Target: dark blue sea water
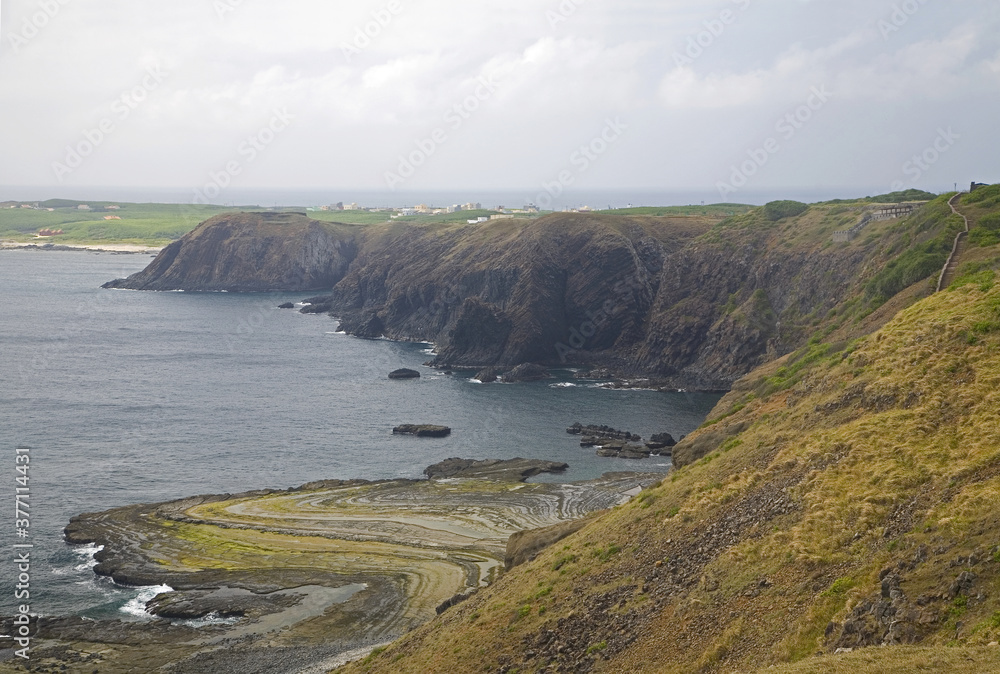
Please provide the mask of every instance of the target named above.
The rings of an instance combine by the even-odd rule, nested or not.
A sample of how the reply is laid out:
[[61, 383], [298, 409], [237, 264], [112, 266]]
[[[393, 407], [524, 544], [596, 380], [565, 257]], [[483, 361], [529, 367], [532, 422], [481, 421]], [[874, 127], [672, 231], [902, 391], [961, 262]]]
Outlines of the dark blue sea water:
[[[589, 479], [611, 470], [668, 470], [660, 457], [640, 462], [600, 459], [564, 432], [574, 422], [608, 424], [645, 435], [663, 431], [684, 435], [700, 425], [718, 396], [604, 390], [575, 380], [565, 371], [554, 381], [513, 385], [483, 385], [470, 381], [470, 371], [447, 376], [422, 367], [431, 345], [358, 340], [338, 333], [336, 320], [276, 308], [280, 302], [302, 300], [302, 295], [151, 293], [100, 290], [100, 283], [139, 271], [150, 261], [147, 256], [78, 252], [0, 251], [0, 496], [5, 505], [0, 511], [0, 614], [9, 615], [15, 603], [13, 543], [32, 543], [31, 612], [46, 615], [78, 614], [122, 618], [141, 610], [137, 590], [120, 588], [93, 576], [89, 550], [66, 546], [61, 531], [72, 515], [133, 503], [162, 501], [197, 494], [294, 487], [317, 479], [419, 477], [426, 466], [446, 458], [537, 458], [569, 462], [572, 470], [560, 479]], [[14, 520], [15, 448], [30, 447], [30, 538], [17, 539]], [[391, 435], [392, 426], [402, 423], [441, 423], [455, 429], [451, 439], [423, 441]], [[420, 381], [390, 382], [385, 375], [401, 366], [423, 370]]]

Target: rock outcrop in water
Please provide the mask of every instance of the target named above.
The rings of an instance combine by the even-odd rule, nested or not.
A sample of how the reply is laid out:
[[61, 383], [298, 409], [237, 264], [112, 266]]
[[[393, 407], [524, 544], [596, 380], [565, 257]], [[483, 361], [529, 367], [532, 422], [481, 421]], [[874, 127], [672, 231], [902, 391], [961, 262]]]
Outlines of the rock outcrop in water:
[[179, 290], [217, 292], [307, 291], [332, 288], [345, 274], [356, 253], [356, 245], [350, 228], [318, 222], [297, 214], [273, 213], [243, 213], [218, 216], [207, 221], [181, 239], [166, 246], [146, 269], [127, 278], [109, 282], [103, 287], [138, 290], [167, 291]]
[[411, 435], [423, 438], [443, 438], [451, 435], [452, 429], [444, 426], [432, 425], [416, 425], [407, 424], [398, 426], [393, 429], [393, 433], [399, 435]]

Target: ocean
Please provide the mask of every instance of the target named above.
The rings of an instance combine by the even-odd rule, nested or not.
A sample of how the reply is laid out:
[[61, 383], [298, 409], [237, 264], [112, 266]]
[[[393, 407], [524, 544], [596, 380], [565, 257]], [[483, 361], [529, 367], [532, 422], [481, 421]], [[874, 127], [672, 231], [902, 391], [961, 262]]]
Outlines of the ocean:
[[[641, 462], [598, 458], [564, 431], [573, 422], [607, 424], [645, 436], [665, 430], [679, 437], [699, 426], [719, 398], [715, 395], [603, 389], [557, 370], [555, 379], [531, 384], [483, 385], [472, 381], [473, 372], [438, 373], [421, 365], [432, 358], [432, 345], [361, 340], [338, 333], [335, 319], [276, 309], [279, 303], [302, 300], [307, 294], [150, 293], [100, 290], [101, 283], [135, 273], [149, 264], [149, 256], [83, 252], [3, 250], [0, 257], [0, 494], [7, 505], [0, 554], [0, 615], [12, 615], [16, 577], [13, 543], [31, 544], [31, 612], [42, 615], [83, 615], [96, 618], [148, 619], [141, 605], [159, 590], [119, 587], [92, 574], [94, 549], [66, 546], [61, 531], [73, 515], [135, 503], [157, 502], [199, 494], [293, 487], [319, 479], [419, 478], [426, 466], [448, 458], [536, 458], [570, 463], [568, 473], [547, 480], [580, 480], [622, 470], [668, 471], [670, 462], [657, 456]], [[14, 512], [17, 447], [30, 456], [28, 537], [18, 539]], [[404, 423], [443, 424], [455, 430], [449, 439], [425, 440], [392, 436], [392, 426]], [[403, 366], [420, 370], [424, 376], [418, 381], [389, 382], [386, 374]]]
[[[596, 210], [651, 206], [685, 206], [732, 201], [760, 206], [772, 200], [793, 199], [809, 203], [839, 198], [853, 198], [880, 193], [876, 188], [837, 188], [745, 190], [724, 199], [716, 188], [677, 190], [638, 189], [626, 190], [588, 190], [571, 188], [554, 195], [539, 186], [515, 190], [480, 189], [442, 190], [400, 190], [396, 191], [335, 188], [323, 189], [289, 189], [229, 188], [214, 201], [224, 206], [295, 207], [317, 207], [339, 202], [350, 203], [355, 202], [364, 207], [390, 207], [413, 206], [421, 203], [437, 207], [477, 202], [488, 208], [500, 207], [517, 208], [533, 203], [547, 209], [560, 210], [588, 206]], [[194, 189], [179, 189], [120, 187], [46, 187], [0, 186], [3, 198], [29, 202], [59, 198], [86, 201], [113, 201], [139, 203], [191, 204], [196, 202]]]

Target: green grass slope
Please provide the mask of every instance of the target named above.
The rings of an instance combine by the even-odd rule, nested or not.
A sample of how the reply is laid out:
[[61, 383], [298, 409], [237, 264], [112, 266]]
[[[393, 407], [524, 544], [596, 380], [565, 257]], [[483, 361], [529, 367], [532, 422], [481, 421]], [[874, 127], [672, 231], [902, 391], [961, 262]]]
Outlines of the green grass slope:
[[[749, 399], [737, 391], [719, 405], [733, 433], [713, 452], [673, 474], [658, 486], [506, 575], [495, 585], [397, 643], [345, 671], [398, 672], [503, 672], [576, 671], [639, 672], [752, 671], [781, 663], [785, 671], [995, 671], [1000, 624], [1000, 290], [992, 268], [962, 277], [952, 288], [912, 305], [875, 333], [841, 349], [829, 348], [800, 367], [793, 385], [772, 387]], [[748, 391], [773, 376], [773, 369], [753, 373], [741, 386]], [[837, 648], [856, 652], [833, 656]]]
[[[0, 208], [0, 239], [22, 242], [40, 242], [60, 244], [108, 244], [121, 243], [154, 246], [163, 246], [194, 230], [201, 223], [221, 214], [262, 212], [260, 207], [228, 207], [212, 205], [138, 203], [86, 202], [93, 210], [81, 211], [77, 207], [80, 202], [63, 200], [52, 200], [38, 204], [42, 209], [53, 208], [53, 211], [15, 208]], [[388, 222], [390, 214], [386, 212], [352, 211], [309, 211], [310, 218], [324, 222], [354, 225], [375, 225]], [[63, 230], [63, 234], [41, 240], [36, 237], [39, 230], [44, 229]], [[288, 209], [289, 212], [306, 213], [305, 209]], [[104, 220], [110, 216], [117, 216], [121, 220]], [[120, 206], [117, 210], [106, 208], [115, 205]]]

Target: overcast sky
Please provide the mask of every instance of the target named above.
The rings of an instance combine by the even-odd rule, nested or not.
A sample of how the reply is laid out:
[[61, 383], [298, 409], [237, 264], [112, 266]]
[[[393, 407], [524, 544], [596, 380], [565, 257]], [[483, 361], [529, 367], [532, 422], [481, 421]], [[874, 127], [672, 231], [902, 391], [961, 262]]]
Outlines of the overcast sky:
[[0, 9], [0, 185], [220, 188], [494, 189], [555, 189], [558, 182], [576, 189], [713, 190], [737, 202], [740, 190], [918, 187], [938, 192], [972, 180], [1000, 182], [1000, 4], [994, 0], [585, 0], [375, 1], [255, 0], [3, 0]]

